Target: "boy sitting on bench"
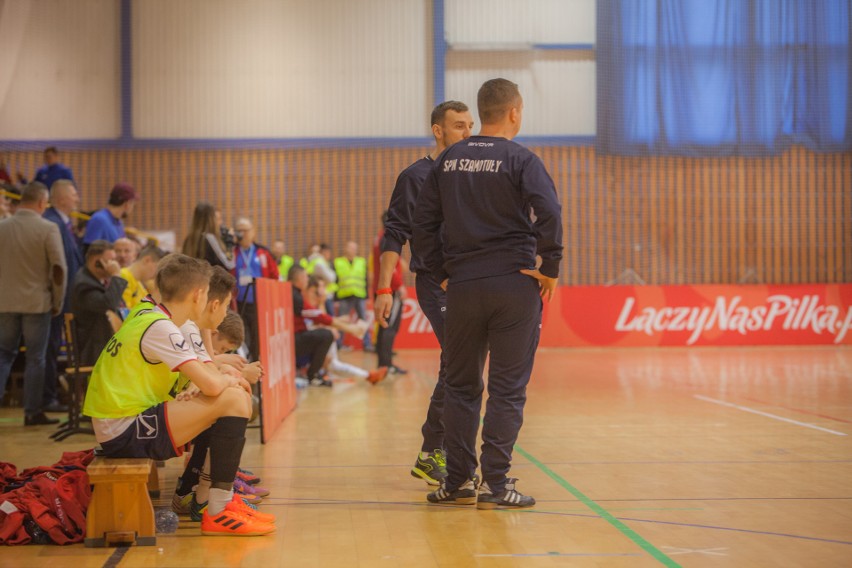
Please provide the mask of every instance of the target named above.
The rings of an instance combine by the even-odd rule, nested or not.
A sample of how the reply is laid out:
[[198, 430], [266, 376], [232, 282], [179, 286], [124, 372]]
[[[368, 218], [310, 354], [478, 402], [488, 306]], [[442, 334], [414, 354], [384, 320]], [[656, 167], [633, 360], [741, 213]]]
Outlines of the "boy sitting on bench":
[[[201, 363], [179, 328], [188, 320], [200, 320], [207, 305], [211, 268], [206, 262], [178, 254], [172, 254], [160, 261], [156, 277], [161, 303], [149, 311], [141, 311], [124, 324], [104, 348], [92, 372], [83, 413], [92, 417], [97, 440], [108, 457], [166, 459], [181, 455], [183, 446], [207, 429], [211, 429], [209, 448], [211, 483], [208, 505], [201, 520], [202, 534], [247, 536], [268, 534], [276, 531], [273, 523], [259, 521], [254, 511], [233, 494], [233, 485], [245, 441], [245, 430], [251, 411], [250, 384], [237, 373], [224, 375], [212, 364]], [[175, 398], [190, 382], [199, 390], [198, 396]]]

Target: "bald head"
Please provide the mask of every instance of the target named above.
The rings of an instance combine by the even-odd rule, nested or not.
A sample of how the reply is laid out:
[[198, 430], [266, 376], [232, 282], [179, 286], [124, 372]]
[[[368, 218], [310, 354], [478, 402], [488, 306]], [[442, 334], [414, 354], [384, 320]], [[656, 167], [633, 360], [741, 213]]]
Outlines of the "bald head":
[[237, 233], [239, 244], [242, 248], [248, 248], [255, 242], [256, 232], [253, 224], [250, 219], [243, 217], [239, 217], [235, 222], [234, 228]]
[[357, 256], [358, 248], [357, 242], [350, 241], [345, 244], [344, 250], [344, 254], [348, 259], [352, 260]]
[[138, 255], [138, 249], [139, 245], [134, 241], [125, 237], [123, 237], [116, 240], [113, 245], [113, 249], [115, 252], [116, 259], [121, 267], [124, 268], [130, 266], [136, 259]]
[[71, 180], [58, 180], [52, 184], [50, 192], [50, 203], [53, 207], [66, 215], [70, 216], [72, 212], [76, 211], [79, 201], [79, 195]]

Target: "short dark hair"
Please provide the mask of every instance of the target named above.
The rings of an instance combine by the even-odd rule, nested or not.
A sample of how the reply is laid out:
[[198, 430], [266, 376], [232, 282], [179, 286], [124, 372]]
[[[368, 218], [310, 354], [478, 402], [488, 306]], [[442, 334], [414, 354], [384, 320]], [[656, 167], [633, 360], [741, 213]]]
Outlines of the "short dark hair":
[[20, 202], [22, 204], [30, 204], [37, 203], [41, 200], [49, 196], [49, 190], [45, 185], [39, 182], [30, 182], [24, 189], [21, 195]]
[[59, 155], [58, 154], [59, 152], [56, 146], [50, 146], [45, 148], [43, 152], [44, 154], [51, 153]]
[[94, 240], [88, 247], [86, 251], [85, 260], [88, 262], [91, 258], [102, 255], [105, 252], [109, 250], [113, 250], [113, 243], [109, 242], [105, 240]]
[[325, 279], [315, 274], [309, 276], [308, 281], [307, 288], [317, 288], [320, 283], [326, 283]]
[[229, 310], [222, 322], [217, 329], [218, 332], [224, 339], [237, 345], [241, 345], [244, 341], [245, 333], [243, 321], [241, 317], [238, 313]]
[[156, 277], [156, 285], [160, 293], [162, 302], [174, 300], [182, 300], [194, 289], [209, 285], [211, 272], [211, 266], [205, 261], [195, 259], [179, 253], [173, 253], [166, 256], [159, 262]]
[[230, 292], [232, 295], [236, 287], [236, 278], [222, 267], [218, 265], [212, 268], [212, 273], [210, 277], [210, 285], [208, 293], [208, 302], [217, 300], [224, 302]]
[[291, 282], [295, 279], [296, 275], [302, 272], [306, 272], [305, 268], [297, 264], [295, 264], [288, 269], [287, 280]]
[[500, 78], [485, 81], [478, 91], [477, 99], [478, 113], [482, 124], [492, 124], [500, 121], [517, 101], [519, 100], [520, 96], [518, 85], [506, 79]]
[[461, 113], [469, 111], [468, 106], [464, 103], [459, 101], [451, 100], [450, 101], [446, 101], [439, 104], [434, 108], [431, 114], [431, 125], [440, 124], [443, 120], [448, 110], [450, 110]]
[[137, 260], [141, 259], [144, 257], [150, 256], [151, 257], [158, 261], [165, 257], [167, 252], [154, 245], [145, 245], [141, 250], [138, 255]]

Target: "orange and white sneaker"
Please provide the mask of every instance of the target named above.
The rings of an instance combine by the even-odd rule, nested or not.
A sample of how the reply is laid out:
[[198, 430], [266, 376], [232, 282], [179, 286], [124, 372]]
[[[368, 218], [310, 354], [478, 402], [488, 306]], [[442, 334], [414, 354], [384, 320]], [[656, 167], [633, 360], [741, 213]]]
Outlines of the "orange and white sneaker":
[[260, 536], [270, 534], [276, 531], [276, 527], [271, 524], [262, 522], [246, 515], [226, 508], [219, 513], [211, 515], [207, 509], [203, 512], [201, 523], [201, 534], [209, 536]]
[[248, 504], [240, 495], [234, 495], [233, 499], [225, 506], [226, 510], [230, 510], [250, 517], [263, 523], [274, 524], [277, 518], [274, 515], [260, 512], [256, 506]]
[[367, 378], [368, 382], [374, 385], [382, 381], [386, 376], [388, 372], [388, 367], [384, 366], [376, 369], [370, 372]]

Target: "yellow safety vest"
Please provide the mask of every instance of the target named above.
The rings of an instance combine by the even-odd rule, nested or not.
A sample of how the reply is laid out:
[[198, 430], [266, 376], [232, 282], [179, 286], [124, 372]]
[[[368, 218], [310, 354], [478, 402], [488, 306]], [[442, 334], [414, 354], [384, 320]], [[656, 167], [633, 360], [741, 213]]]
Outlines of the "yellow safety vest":
[[279, 276], [281, 281], [287, 281], [288, 275], [290, 268], [294, 265], [294, 261], [293, 257], [287, 255], [283, 255], [280, 260], [278, 266], [279, 272]]
[[338, 277], [338, 282], [339, 288], [336, 296], [340, 299], [351, 297], [362, 298], [366, 298], [367, 274], [367, 266], [365, 258], [361, 257], [356, 257], [350, 262], [346, 257], [339, 257], [334, 259], [334, 267]]

